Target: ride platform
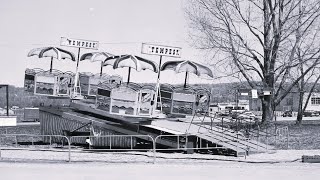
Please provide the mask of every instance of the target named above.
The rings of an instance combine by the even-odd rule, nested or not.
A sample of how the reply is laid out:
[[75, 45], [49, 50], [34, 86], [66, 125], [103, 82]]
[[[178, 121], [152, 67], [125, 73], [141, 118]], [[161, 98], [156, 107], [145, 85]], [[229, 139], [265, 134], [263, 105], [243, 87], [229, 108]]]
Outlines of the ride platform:
[[[201, 151], [207, 151], [216, 154], [234, 155], [239, 156], [247, 154], [249, 152], [264, 152], [266, 149], [266, 145], [246, 138], [242, 135], [234, 132], [230, 129], [213, 126], [197, 124], [191, 123], [189, 118], [176, 118], [154, 119], [147, 117], [130, 117], [110, 114], [102, 110], [96, 109], [88, 103], [77, 101], [71, 103], [71, 107], [62, 108], [44, 107], [40, 107], [40, 114], [41, 134], [63, 135], [65, 131], [72, 132], [75, 130], [86, 132], [90, 131], [89, 127], [80, 128], [89, 123], [96, 133], [100, 135], [148, 135], [154, 138], [160, 135], [164, 136], [156, 140], [157, 148], [164, 149], [182, 149], [185, 147], [196, 149], [202, 149]], [[101, 147], [118, 147], [127, 148], [141, 144], [150, 143], [150, 138], [144, 136], [139, 138], [121, 137], [117, 137], [117, 139], [103, 138], [98, 138], [94, 141], [92, 146]], [[75, 143], [86, 144], [86, 138], [75, 138]]]

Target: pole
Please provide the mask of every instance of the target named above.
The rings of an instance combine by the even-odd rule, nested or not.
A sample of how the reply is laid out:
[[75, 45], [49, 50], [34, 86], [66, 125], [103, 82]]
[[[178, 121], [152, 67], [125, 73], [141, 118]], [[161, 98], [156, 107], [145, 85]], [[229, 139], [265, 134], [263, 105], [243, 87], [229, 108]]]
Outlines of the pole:
[[78, 91], [77, 87], [78, 89], [78, 84], [79, 76], [78, 78], [79, 74], [78, 69], [80, 58], [80, 48], [78, 48], [78, 55], [76, 69], [75, 80], [74, 84], [75, 82], [74, 87], [74, 92], [73, 96], [75, 97], [77, 95]]
[[50, 74], [52, 72], [53, 64], [53, 57], [51, 57], [50, 70]]
[[131, 67], [129, 67], [128, 73], [127, 84], [129, 84], [131, 71]]
[[159, 67], [158, 78], [159, 80], [160, 78], [161, 67], [162, 61], [162, 54], [160, 57]]
[[[240, 90], [236, 89], [236, 110], [239, 110], [238, 109], [238, 100], [239, 102], [238, 98], [239, 99], [238, 95], [239, 91]], [[236, 111], [236, 112], [237, 112], [238, 111]]]
[[78, 48], [77, 64], [76, 69], [77, 71], [78, 69], [80, 58], [80, 48]]
[[[159, 70], [157, 80], [156, 89], [156, 93], [154, 97], [154, 104], [153, 113], [151, 114], [155, 114], [155, 110], [157, 109], [158, 97], [158, 96], [160, 93], [160, 76], [162, 61], [162, 55], [160, 55], [159, 68]], [[160, 104], [160, 109], [162, 113], [162, 108], [161, 97], [159, 98]]]
[[236, 109], [235, 113], [236, 117], [236, 121], [237, 135], [237, 140], [238, 138], [239, 125], [238, 110], [238, 98], [239, 100], [238, 93], [238, 89], [236, 89]]
[[186, 88], [187, 79], [188, 75], [188, 72], [186, 72], [184, 85], [184, 88]]
[[6, 85], [6, 102], [7, 110], [6, 108], [7, 112], [7, 116], [9, 116], [9, 89], [8, 91], [9, 85]]
[[101, 78], [103, 71], [103, 61], [101, 61], [100, 76]]

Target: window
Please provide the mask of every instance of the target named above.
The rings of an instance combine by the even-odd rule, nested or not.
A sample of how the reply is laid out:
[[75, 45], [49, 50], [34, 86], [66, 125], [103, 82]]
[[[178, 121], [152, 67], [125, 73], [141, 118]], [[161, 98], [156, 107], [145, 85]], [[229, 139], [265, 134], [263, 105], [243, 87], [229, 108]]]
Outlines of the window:
[[320, 97], [315, 97], [311, 98], [311, 104], [314, 105], [320, 105]]

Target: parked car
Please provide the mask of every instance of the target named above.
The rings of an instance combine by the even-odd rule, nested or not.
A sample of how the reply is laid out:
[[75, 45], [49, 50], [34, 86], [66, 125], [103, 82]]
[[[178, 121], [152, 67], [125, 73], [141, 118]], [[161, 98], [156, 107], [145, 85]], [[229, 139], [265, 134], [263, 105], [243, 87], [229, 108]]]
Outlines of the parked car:
[[305, 111], [303, 114], [303, 116], [308, 117], [314, 117], [319, 116], [319, 113], [314, 111]]
[[220, 111], [219, 110], [218, 115], [223, 116], [229, 116], [230, 115], [230, 111], [228, 110], [223, 110], [225, 111]]
[[256, 115], [249, 111], [245, 111], [247, 112], [244, 112], [240, 114], [239, 115], [238, 117], [240, 118], [253, 119], [257, 116]]
[[285, 111], [282, 115], [282, 117], [292, 117], [292, 111]]
[[247, 111], [243, 109], [238, 109], [240, 110], [231, 110], [231, 113], [239, 113], [237, 114], [242, 113], [243, 113]]
[[242, 119], [255, 119], [256, 117], [256, 115], [249, 111], [245, 111], [243, 112], [233, 112], [231, 116], [233, 119], [237, 119], [235, 118]]
[[232, 119], [234, 119], [238, 118], [238, 117], [240, 113], [236, 112], [232, 112], [230, 115]]

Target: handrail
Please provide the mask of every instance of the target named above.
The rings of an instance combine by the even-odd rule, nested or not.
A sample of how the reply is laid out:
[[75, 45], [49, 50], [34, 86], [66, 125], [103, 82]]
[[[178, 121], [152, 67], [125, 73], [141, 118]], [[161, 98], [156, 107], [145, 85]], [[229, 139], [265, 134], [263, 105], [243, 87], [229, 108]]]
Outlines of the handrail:
[[[72, 140], [75, 138], [108, 138], [109, 136], [110, 140], [109, 149], [98, 149], [101, 150], [111, 151], [114, 150], [128, 150], [126, 151], [135, 150], [151, 150], [149, 149], [134, 149], [133, 147], [132, 138], [135, 137], [139, 138], [140, 137], [147, 137], [151, 139], [152, 143], [152, 149], [154, 158], [153, 162], [154, 164], [156, 160], [155, 159], [156, 157], [155, 152], [156, 154], [155, 147], [155, 142], [154, 138], [150, 135], [101, 135], [97, 136], [74, 136], [70, 137], [70, 141], [72, 144]], [[126, 148], [122, 149], [112, 149], [112, 145], [111, 140], [112, 137], [130, 137], [131, 141], [130, 145], [130, 149]]]
[[[191, 134], [182, 134], [178, 135], [158, 135], [155, 139], [155, 143], [157, 143], [157, 140], [162, 138], [163, 137], [176, 137], [177, 139], [177, 146], [176, 148], [158, 149], [155, 146], [155, 151], [158, 150], [186, 150], [184, 151], [191, 150], [201, 150], [218, 149], [230, 149], [228, 148], [223, 146], [218, 148], [217, 143], [216, 144], [215, 142], [216, 146], [208, 146], [208, 143], [206, 148], [199, 147], [188, 147], [188, 137], [191, 136], [195, 136]], [[180, 137], [185, 137], [185, 141], [184, 146], [183, 148], [180, 148]], [[236, 147], [236, 154], [238, 157], [238, 150], [239, 148], [242, 149], [242, 148], [238, 147], [239, 142]], [[218, 141], [221, 142], [227, 142], [225, 141]], [[246, 152], [245, 154], [245, 159], [246, 157]], [[244, 148], [243, 150], [245, 150]]]
[[[159, 150], [203, 150], [208, 149], [206, 150], [213, 149], [230, 149], [228, 148], [223, 146], [218, 148], [216, 143], [215, 142], [216, 146], [214, 147], [215, 146], [199, 147], [188, 147], [188, 137], [191, 136], [195, 136], [190, 134], [176, 135], [159, 135], [155, 137], [154, 137], [150, 135], [114, 135], [94, 136], [77, 136], [69, 137], [61, 135], [53, 135], [23, 134], [0, 134], [0, 138], [5, 137], [14, 137], [17, 139], [17, 137], [21, 136], [36, 137], [50, 137], [50, 146], [51, 144], [51, 138], [54, 137], [60, 137], [66, 139], [67, 139], [68, 145], [68, 162], [71, 162], [71, 149], [72, 139], [77, 138], [95, 138], [116, 137], [138, 137], [136, 138], [143, 137], [148, 137], [152, 143], [152, 148], [146, 149], [133, 149], [132, 144], [131, 142], [131, 146], [130, 149], [112, 149], [110, 146], [110, 149], [99, 149], [99, 151], [104, 150], [108, 151], [113, 150], [152, 150], [153, 154], [153, 163], [157, 162], [156, 161], [156, 151]], [[177, 137], [177, 148], [161, 149], [157, 149], [156, 146], [157, 140], [158, 140], [163, 137]], [[184, 147], [180, 148], [180, 136], [185, 138]], [[2, 158], [1, 154], [2, 152], [1, 145], [0, 147], [0, 161]], [[238, 157], [238, 148], [241, 148], [237, 146], [236, 153]], [[246, 159], [246, 154], [244, 154], [244, 155]], [[17, 140], [16, 141], [16, 146], [17, 144]], [[21, 149], [25, 149], [27, 148], [23, 148]], [[220, 141], [223, 142], [225, 141]]]
[[[194, 124], [192, 125], [199, 126], [198, 132], [199, 132], [201, 127], [207, 130], [212, 131], [219, 133], [221, 133], [221, 132], [218, 131], [213, 129], [212, 127], [214, 127], [218, 129], [222, 130], [222, 134], [223, 135], [217, 135], [219, 136], [228, 139], [228, 140], [237, 139], [238, 145], [239, 143], [242, 145], [247, 146], [247, 150], [250, 143], [251, 146], [257, 146], [257, 150], [258, 149], [258, 145], [260, 147], [264, 147], [260, 145], [259, 144], [259, 142], [255, 143], [250, 141], [249, 142], [247, 138], [243, 139], [243, 138], [239, 138], [239, 131], [235, 131], [237, 132], [237, 135], [233, 136], [233, 135], [229, 133], [233, 133], [235, 132], [228, 129], [224, 130], [229, 132], [228, 133], [224, 133], [223, 128], [222, 128], [218, 126], [213, 126], [213, 123], [212, 123], [215, 116], [206, 116], [206, 114], [204, 114], [200, 125], [198, 124]], [[211, 128], [209, 128], [204, 125], [203, 126], [203, 122], [206, 117], [209, 117], [211, 120]], [[195, 114], [197, 114], [196, 112], [193, 116], [188, 129], [189, 130], [194, 119], [196, 117], [200, 120], [201, 120], [199, 116]], [[241, 135], [244, 137], [245, 137], [241, 132]], [[223, 117], [221, 121], [223, 122]], [[240, 142], [243, 141], [245, 141], [245, 144], [244, 142]], [[234, 121], [238, 122], [237, 120]], [[240, 139], [241, 141], [239, 141]], [[232, 145], [231, 143], [230, 145]]]
[[[202, 148], [193, 148], [187, 147], [188, 141], [188, 137], [191, 136], [195, 136], [191, 134], [181, 134], [179, 135], [160, 135], [156, 136], [155, 141], [156, 144], [157, 140], [162, 138], [163, 137], [177, 137], [177, 148], [173, 148], [161, 149], [157, 149], [156, 147], [156, 150], [171, 150], [175, 149], [180, 150], [197, 149], [206, 149], [210, 148], [210, 149], [214, 148], [221, 149], [229, 149], [225, 147], [219, 147], [215, 146], [215, 147], [210, 146], [212, 147]], [[184, 146], [182, 149], [180, 146], [180, 140], [179, 138], [181, 137], [185, 137], [186, 139], [185, 144], [184, 142]], [[218, 141], [221, 142], [228, 142], [226, 141]]]
[[[58, 137], [65, 138], [67, 140], [68, 144], [68, 162], [71, 162], [71, 145], [70, 140], [67, 136], [59, 135], [40, 135], [36, 134], [38, 135], [30, 134], [0, 134], [0, 139], [1, 137], [1, 136], [8, 137], [15, 137], [15, 141], [16, 147], [18, 143], [17, 142], [17, 136], [21, 136], [38, 137], [50, 137], [50, 145], [51, 143], [51, 138], [54, 137]], [[2, 158], [1, 153], [1, 149], [2, 149], [0, 145], [0, 161]], [[1, 142], [0, 140], [0, 144], [1, 146]], [[33, 141], [32, 142], [33, 144]]]

